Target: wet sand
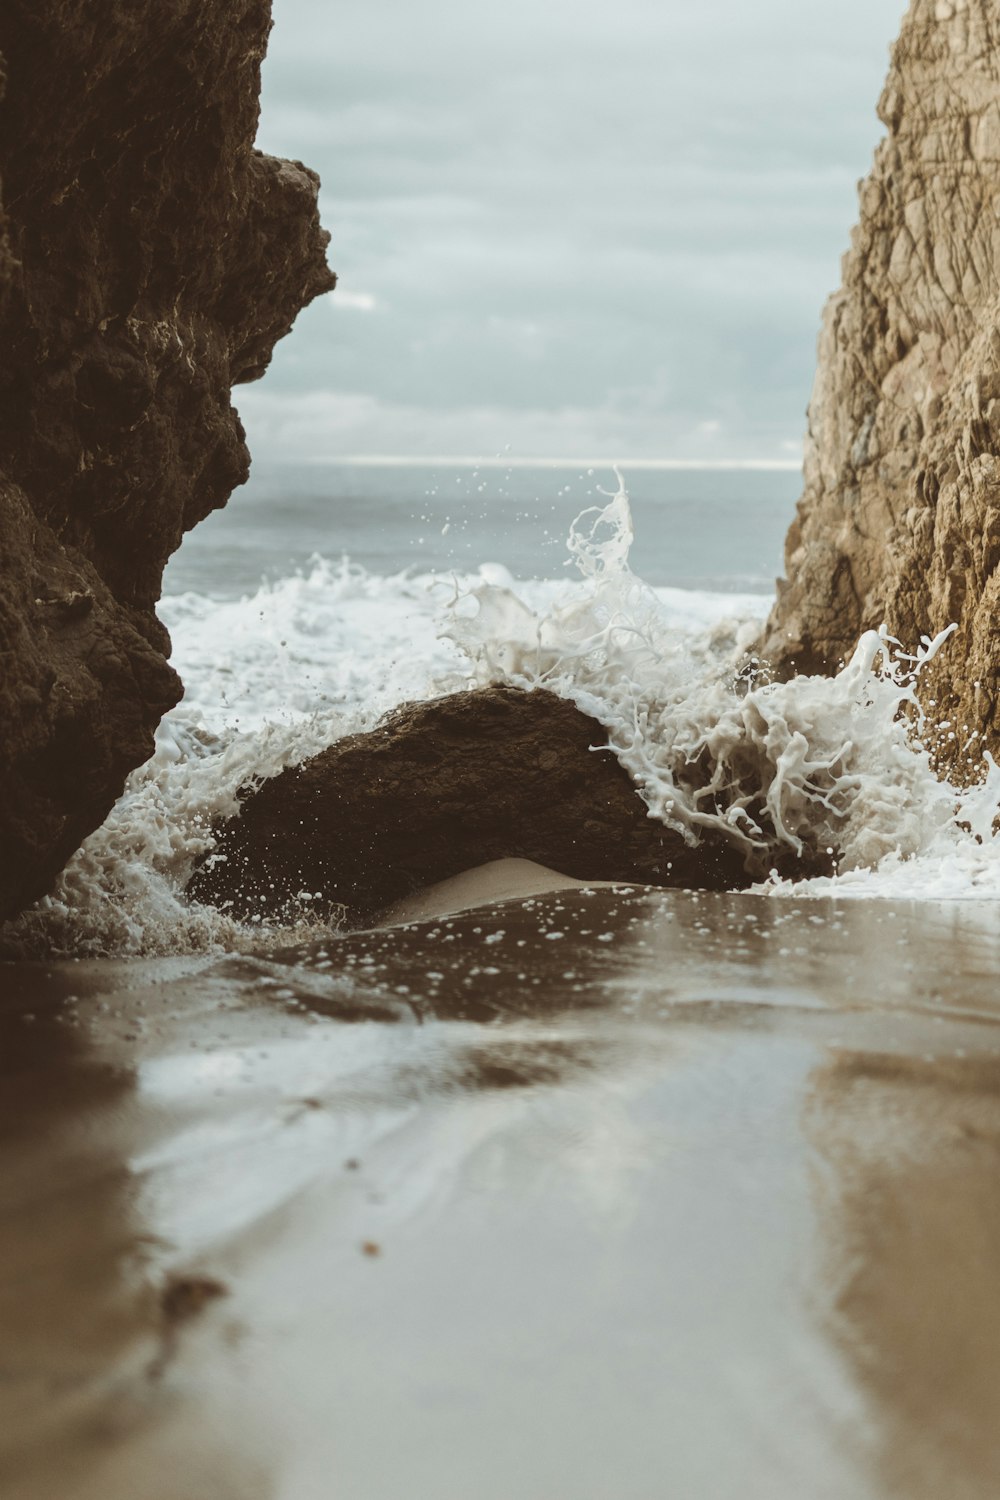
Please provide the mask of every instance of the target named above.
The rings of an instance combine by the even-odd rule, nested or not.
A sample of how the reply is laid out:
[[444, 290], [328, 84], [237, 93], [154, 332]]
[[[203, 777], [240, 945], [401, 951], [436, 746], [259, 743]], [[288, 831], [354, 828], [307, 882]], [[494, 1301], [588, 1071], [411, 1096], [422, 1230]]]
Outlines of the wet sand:
[[428, 887], [396, 903], [382, 914], [380, 925], [396, 925], [418, 921], [427, 917], [447, 915], [477, 906], [566, 889], [608, 889], [612, 882], [585, 882], [528, 859], [505, 858], [489, 862]]
[[1000, 1470], [1000, 915], [985, 904], [786, 903], [752, 897], [570, 888], [254, 956], [0, 966], [0, 1215], [0, 1494], [9, 1500], [522, 1500], [804, 1500], [993, 1500]]

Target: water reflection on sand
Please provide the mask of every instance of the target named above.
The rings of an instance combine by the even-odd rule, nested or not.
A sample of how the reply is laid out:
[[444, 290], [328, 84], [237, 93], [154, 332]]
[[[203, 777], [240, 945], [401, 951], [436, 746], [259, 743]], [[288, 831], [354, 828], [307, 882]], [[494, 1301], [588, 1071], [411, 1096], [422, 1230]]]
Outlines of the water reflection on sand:
[[0, 1492], [14, 1500], [216, 1500], [387, 1500], [391, 1497], [663, 1500], [984, 1497], [997, 1493], [1000, 1371], [1000, 1200], [995, 1191], [1000, 1136], [1000, 920], [984, 906], [793, 905], [756, 898], [576, 889], [244, 958], [4, 968], [0, 1164]]
[[914, 1057], [845, 1051], [815, 1073], [806, 1126], [832, 1171], [820, 1190], [828, 1236], [827, 1275], [836, 1294], [826, 1323], [849, 1359], [858, 1386], [878, 1420], [872, 1435], [873, 1466], [880, 1493], [932, 1500], [987, 1496], [1000, 1491], [1000, 1294], [997, 1277], [1000, 1232], [1000, 1061], [994, 1051], [952, 1046], [953, 1038], [942, 1030], [932, 1053]]

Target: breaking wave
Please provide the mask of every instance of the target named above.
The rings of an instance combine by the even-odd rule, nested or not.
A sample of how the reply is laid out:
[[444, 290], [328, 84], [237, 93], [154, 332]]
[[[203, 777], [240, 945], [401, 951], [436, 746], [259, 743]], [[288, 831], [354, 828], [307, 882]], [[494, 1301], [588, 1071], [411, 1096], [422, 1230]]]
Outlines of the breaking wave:
[[568, 549], [586, 585], [578, 594], [539, 613], [513, 591], [484, 581], [455, 602], [448, 634], [474, 661], [480, 682], [503, 680], [525, 688], [544, 688], [570, 700], [606, 727], [609, 745], [631, 776], [651, 813], [695, 844], [710, 830], [742, 848], [748, 863], [775, 891], [788, 888], [775, 869], [791, 857], [808, 871], [829, 864], [829, 874], [793, 881], [796, 894], [864, 892], [899, 895], [1000, 893], [1000, 864], [994, 827], [1000, 808], [1000, 769], [987, 752], [979, 761], [980, 780], [962, 791], [934, 775], [930, 748], [936, 732], [920, 704], [921, 671], [947, 643], [954, 626], [919, 642], [912, 653], [883, 629], [864, 633], [844, 668], [833, 677], [799, 675], [786, 682], [770, 682], [766, 665], [747, 653], [757, 627], [694, 635], [677, 632], [665, 616], [656, 593], [629, 569], [633, 530], [627, 492], [619, 475], [619, 487], [606, 506], [586, 511], [572, 526]]
[[930, 766], [931, 733], [919, 697], [921, 669], [947, 644], [947, 631], [908, 650], [883, 631], [866, 633], [839, 675], [774, 682], [750, 653], [769, 602], [761, 596], [715, 595], [649, 587], [629, 569], [632, 523], [627, 492], [619, 477], [618, 491], [574, 522], [567, 545], [575, 579], [518, 582], [500, 565], [484, 564], [474, 576], [401, 573], [387, 578], [316, 558], [307, 570], [233, 603], [189, 593], [162, 601], [186, 697], [161, 725], [153, 758], [133, 774], [107, 822], [78, 851], [51, 895], [4, 930], [5, 945], [21, 952], [132, 955], [261, 944], [263, 934], [186, 899], [183, 888], [197, 860], [212, 848], [212, 823], [237, 811], [239, 789], [307, 757], [339, 736], [364, 730], [398, 703], [496, 680], [556, 692], [599, 721], [651, 812], [696, 844], [708, 830], [737, 844], [766, 891], [775, 895], [1000, 896], [1000, 861], [994, 827], [1000, 802], [1000, 769], [985, 755], [980, 783], [965, 792], [938, 780]]

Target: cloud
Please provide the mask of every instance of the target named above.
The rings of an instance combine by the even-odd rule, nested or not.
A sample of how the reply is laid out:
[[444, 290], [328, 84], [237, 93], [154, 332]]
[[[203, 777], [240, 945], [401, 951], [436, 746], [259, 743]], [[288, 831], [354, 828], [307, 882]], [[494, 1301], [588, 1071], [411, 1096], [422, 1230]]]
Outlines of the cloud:
[[391, 402], [366, 393], [347, 390], [316, 390], [295, 394], [259, 388], [243, 388], [236, 394], [252, 452], [269, 459], [300, 461], [346, 460], [382, 454], [406, 455], [425, 460], [442, 456], [525, 461], [531, 458], [589, 460], [611, 463], [623, 459], [658, 461], [796, 466], [801, 445], [789, 447], [784, 434], [775, 431], [759, 438], [754, 448], [744, 448], [740, 434], [723, 434], [722, 424], [711, 420], [691, 423], [679, 418], [651, 424], [647, 405], [616, 392], [601, 406], [510, 407], [470, 404], [434, 408], [414, 402]]
[[801, 0], [718, 0], [700, 7], [684, 1], [511, 0], [501, 9], [476, 0], [381, 0], [376, 8], [355, 0], [277, 0], [263, 99], [260, 145], [311, 162], [323, 176], [322, 205], [342, 286], [329, 307], [381, 316], [338, 317], [311, 307], [277, 351], [266, 389], [289, 400], [340, 391], [352, 423], [361, 397], [386, 420], [371, 440], [392, 446], [421, 415], [452, 451], [470, 420], [486, 438], [496, 424], [555, 451], [570, 427], [592, 421], [610, 438], [622, 429], [649, 451], [690, 444], [699, 423], [720, 423], [697, 440], [742, 453], [768, 452], [804, 425], [821, 305], [834, 285], [856, 207], [855, 187], [881, 131], [874, 110], [902, 0], [841, 0], [837, 7], [804, 6]]
[[371, 293], [363, 291], [353, 291], [338, 285], [335, 296], [328, 299], [326, 305], [336, 312], [340, 310], [357, 311], [365, 313], [370, 313], [382, 309], [384, 305]]

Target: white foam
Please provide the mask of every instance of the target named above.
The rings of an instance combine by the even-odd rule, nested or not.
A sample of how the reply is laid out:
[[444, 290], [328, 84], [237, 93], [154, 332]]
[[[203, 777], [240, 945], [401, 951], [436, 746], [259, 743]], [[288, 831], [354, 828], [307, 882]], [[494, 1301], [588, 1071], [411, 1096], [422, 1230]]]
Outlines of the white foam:
[[908, 653], [884, 631], [865, 633], [845, 668], [833, 678], [801, 676], [774, 684], [740, 658], [759, 628], [759, 619], [720, 622], [699, 634], [679, 631], [660, 598], [628, 569], [633, 524], [621, 476], [618, 491], [604, 508], [584, 513], [574, 525], [568, 546], [585, 582], [584, 590], [539, 612], [511, 590], [482, 582], [455, 603], [449, 632], [475, 662], [480, 681], [503, 680], [528, 688], [543, 687], [569, 699], [606, 727], [609, 746], [632, 776], [652, 814], [680, 832], [693, 845], [710, 829], [737, 844], [763, 878], [782, 852], [817, 855], [837, 851], [838, 875], [793, 883], [771, 878], [764, 887], [776, 893], [948, 894], [995, 894], [1000, 888], [1000, 843], [993, 833], [1000, 796], [1000, 773], [987, 755], [982, 763], [983, 785], [965, 792], [937, 779], [921, 737], [927, 727], [918, 697], [920, 671], [947, 644], [950, 628]]
[[[236, 814], [239, 788], [309, 756], [339, 737], [368, 729], [387, 711], [405, 701], [429, 697], [467, 687], [476, 677], [464, 652], [440, 630], [450, 603], [482, 586], [517, 591], [526, 608], [541, 613], [585, 592], [586, 584], [555, 580], [517, 583], [500, 564], [484, 563], [475, 575], [373, 575], [344, 559], [332, 563], [316, 557], [307, 569], [237, 601], [220, 602], [194, 592], [162, 600], [160, 611], [174, 642], [174, 660], [185, 683], [185, 698], [159, 727], [154, 757], [133, 774], [106, 823], [86, 841], [62, 874], [53, 893], [6, 930], [5, 938], [37, 953], [148, 954], [260, 942], [260, 929], [248, 932], [218, 912], [189, 903], [182, 891], [197, 860], [212, 848], [212, 821]], [[661, 607], [678, 629], [700, 630], [734, 605], [732, 596], [690, 595], [678, 590], [661, 590]]]
[[239, 788], [309, 756], [338, 737], [367, 728], [399, 701], [453, 688], [465, 680], [461, 656], [450, 643], [437, 641], [435, 621], [447, 588], [431, 578], [375, 577], [343, 560], [334, 564], [316, 558], [308, 569], [238, 601], [222, 603], [191, 593], [161, 601], [160, 614], [172, 632], [175, 662], [185, 683], [185, 699], [160, 724], [153, 758], [133, 774], [108, 820], [78, 850], [50, 896], [8, 929], [8, 937], [38, 951], [139, 954], [239, 943], [245, 934], [231, 920], [187, 901], [182, 891], [198, 858], [212, 848], [212, 821], [237, 813]]
[[770, 602], [760, 596], [703, 594], [647, 587], [628, 567], [633, 524], [622, 484], [617, 494], [575, 523], [568, 547], [577, 578], [519, 583], [500, 564], [483, 564], [474, 576], [373, 575], [347, 561], [313, 560], [308, 569], [232, 603], [190, 593], [161, 602], [186, 690], [183, 702], [162, 722], [153, 759], [133, 774], [108, 820], [78, 851], [51, 894], [6, 933], [37, 953], [156, 953], [259, 940], [213, 910], [192, 905], [182, 892], [197, 859], [212, 847], [212, 821], [236, 813], [238, 790], [310, 755], [340, 736], [367, 729], [394, 705], [490, 680], [544, 688], [569, 698], [606, 727], [609, 744], [635, 780], [651, 811], [696, 843], [706, 829], [725, 832], [765, 874], [778, 850], [841, 850], [838, 876], [789, 883], [767, 878], [761, 888], [778, 895], [1000, 895], [1000, 847], [993, 834], [1000, 774], [992, 765], [983, 788], [964, 794], [938, 781], [913, 733], [920, 665], [942, 642], [924, 642], [913, 659], [885, 637], [870, 632], [840, 675], [768, 685], [745, 661]]

